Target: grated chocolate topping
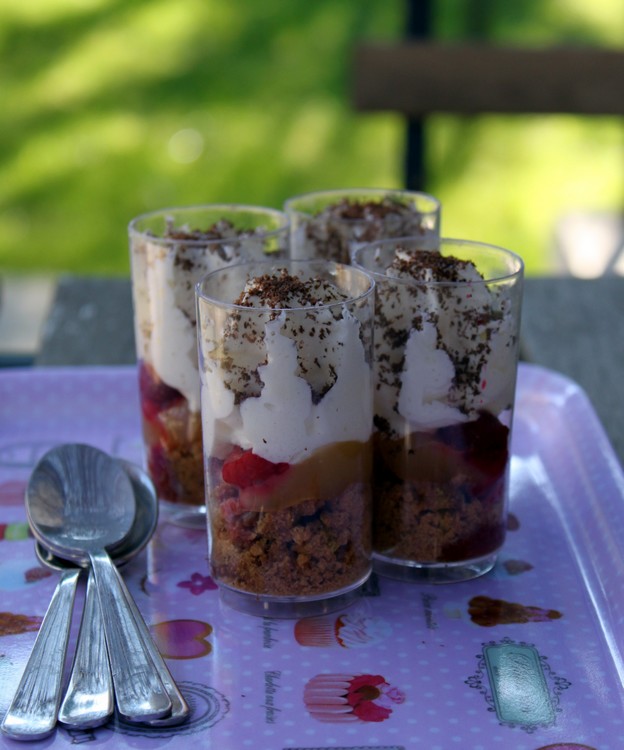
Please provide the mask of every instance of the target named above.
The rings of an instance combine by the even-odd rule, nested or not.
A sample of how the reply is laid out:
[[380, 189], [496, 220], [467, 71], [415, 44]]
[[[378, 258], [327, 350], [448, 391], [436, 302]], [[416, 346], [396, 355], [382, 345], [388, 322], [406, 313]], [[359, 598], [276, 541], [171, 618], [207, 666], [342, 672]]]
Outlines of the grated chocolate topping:
[[380, 200], [362, 200], [343, 198], [327, 206], [314, 215], [305, 225], [305, 239], [311, 246], [312, 256], [349, 263], [352, 243], [369, 242], [386, 237], [424, 236], [428, 231], [423, 221], [423, 214], [409, 203], [405, 203], [391, 195], [386, 195]]
[[414, 210], [411, 206], [389, 196], [385, 196], [381, 201], [360, 201], [344, 198], [329, 208], [333, 214], [347, 220], [361, 220], [382, 219], [391, 214], [403, 214], [408, 213], [413, 214]]
[[[234, 303], [240, 307], [261, 310], [257, 316], [242, 310], [232, 312], [222, 342], [222, 366], [225, 386], [234, 393], [236, 403], [260, 394], [262, 383], [258, 368], [267, 363], [264, 344], [267, 322], [280, 319], [280, 334], [293, 340], [297, 355], [297, 374], [310, 385], [313, 403], [318, 403], [335, 382], [337, 377], [336, 364], [340, 360], [343, 344], [340, 335], [336, 335], [335, 324], [345, 316], [344, 303], [350, 298], [330, 281], [319, 277], [304, 279], [288, 273], [283, 267], [272, 274], [266, 274], [249, 279]], [[284, 310], [296, 310], [293, 315], [285, 315]]]
[[305, 281], [298, 277], [290, 274], [283, 268], [278, 270], [276, 275], [267, 274], [251, 279], [234, 303], [238, 305], [250, 307], [268, 307], [276, 309], [291, 309], [297, 307], [311, 307], [328, 304], [349, 299], [337, 287], [326, 280], [318, 277], [314, 277]]
[[387, 270], [388, 275], [397, 275], [401, 277], [409, 277], [417, 281], [454, 282], [466, 281], [466, 271], [476, 272], [479, 277], [483, 278], [470, 261], [464, 261], [452, 256], [445, 256], [436, 251], [430, 250], [409, 251], [398, 246], [393, 261]]
[[[492, 355], [492, 343], [507, 324], [509, 303], [503, 289], [489, 288], [483, 281], [483, 276], [472, 262], [426, 250], [415, 251], [397, 246], [392, 262], [385, 270], [385, 279], [377, 288], [375, 348], [377, 387], [393, 394], [394, 409], [397, 413], [398, 398], [404, 381], [405, 347], [411, 332], [435, 328], [435, 349], [445, 352], [454, 367], [454, 374], [447, 401], [464, 414], [470, 414], [483, 389], [483, 372]], [[391, 430], [390, 422], [386, 420], [378, 429]], [[506, 345], [511, 347], [516, 344], [512, 336]], [[399, 283], [399, 280], [413, 280], [414, 284]]]
[[217, 241], [239, 237], [244, 237], [256, 235], [256, 230], [250, 229], [237, 229], [232, 222], [226, 219], [221, 219], [205, 229], [196, 228], [192, 229], [187, 226], [177, 227], [173, 227], [173, 221], [170, 217], [166, 222], [166, 226], [163, 237], [167, 239], [172, 239], [182, 241], [204, 242]]

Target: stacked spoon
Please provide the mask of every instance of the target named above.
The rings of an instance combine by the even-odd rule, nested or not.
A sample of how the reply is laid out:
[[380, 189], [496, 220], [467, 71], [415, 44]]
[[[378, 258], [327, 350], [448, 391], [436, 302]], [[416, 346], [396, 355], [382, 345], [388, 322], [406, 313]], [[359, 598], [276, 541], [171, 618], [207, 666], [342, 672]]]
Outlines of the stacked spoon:
[[[26, 507], [32, 531], [37, 540], [37, 554], [45, 565], [63, 571], [14, 697], [0, 727], [6, 735], [19, 740], [39, 740], [53, 732], [57, 719], [69, 727], [86, 728], [104, 724], [113, 713], [113, 695], [118, 714], [126, 721], [172, 725], [184, 722], [190, 711], [151, 637], [148, 628], [107, 551], [121, 565], [144, 547], [154, 530], [157, 518], [157, 501], [148, 478], [135, 466], [117, 461], [96, 448], [80, 444], [65, 444], [46, 453], [34, 469], [26, 491]], [[70, 680], [62, 703], [62, 683], [74, 598], [81, 567], [89, 568], [86, 599]]]

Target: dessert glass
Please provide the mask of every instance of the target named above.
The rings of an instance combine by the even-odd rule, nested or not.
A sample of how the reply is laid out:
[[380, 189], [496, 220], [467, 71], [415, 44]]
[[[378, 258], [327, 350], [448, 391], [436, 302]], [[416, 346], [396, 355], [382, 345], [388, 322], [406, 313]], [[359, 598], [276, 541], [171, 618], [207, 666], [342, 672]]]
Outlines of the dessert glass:
[[432, 196], [421, 192], [370, 188], [318, 191], [292, 197], [285, 202], [284, 211], [289, 215], [291, 236], [291, 254], [293, 258], [320, 258], [349, 264], [353, 250], [362, 244], [388, 238], [419, 237], [424, 248], [436, 248], [440, 233], [440, 202]]
[[353, 264], [370, 272], [376, 280], [375, 346], [374, 520], [373, 525], [374, 569], [381, 574], [402, 580], [453, 581], [477, 577], [492, 568], [506, 535], [510, 442], [516, 380], [523, 273], [523, 261], [511, 251], [477, 242], [442, 239], [438, 251], [421, 250], [419, 238], [383, 241], [360, 248], [354, 253]]
[[179, 523], [204, 524], [205, 507], [200, 407], [200, 387], [197, 359], [195, 284], [208, 272], [243, 260], [286, 255], [288, 243], [288, 222], [285, 213], [262, 207], [214, 204], [202, 206], [170, 208], [139, 216], [130, 223], [129, 230], [135, 331], [138, 365], [142, 426], [147, 468], [156, 488], [164, 515]]
[[348, 266], [320, 261], [290, 261], [281, 263], [246, 263], [210, 274], [197, 285], [202, 418], [204, 444], [210, 569], [224, 603], [248, 613], [276, 617], [302, 617], [329, 612], [352, 602], [371, 571], [372, 497], [372, 330], [374, 310], [374, 283], [368, 274]]

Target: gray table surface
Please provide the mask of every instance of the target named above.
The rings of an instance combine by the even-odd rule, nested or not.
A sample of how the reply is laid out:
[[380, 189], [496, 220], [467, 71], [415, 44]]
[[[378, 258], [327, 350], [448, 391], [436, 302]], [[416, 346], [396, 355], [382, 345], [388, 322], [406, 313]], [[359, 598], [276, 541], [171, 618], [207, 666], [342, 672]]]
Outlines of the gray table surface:
[[118, 365], [136, 363], [131, 286], [129, 278], [62, 276], [58, 282], [50, 313], [43, 327], [41, 345], [35, 360], [36, 365], [56, 366], [61, 365]]
[[567, 375], [585, 390], [622, 464], [624, 464], [624, 276], [609, 275], [589, 280], [566, 277], [530, 278], [526, 280], [522, 316], [521, 355], [524, 360], [542, 365]]
[[[521, 337], [521, 356], [523, 360], [542, 365], [568, 376], [585, 390], [620, 460], [624, 465], [624, 276], [611, 275], [589, 280], [564, 276], [527, 278], [525, 282]], [[44, 327], [41, 347], [35, 361], [36, 366], [69, 365], [115, 365], [136, 363], [130, 279], [67, 276], [60, 277], [50, 315]]]

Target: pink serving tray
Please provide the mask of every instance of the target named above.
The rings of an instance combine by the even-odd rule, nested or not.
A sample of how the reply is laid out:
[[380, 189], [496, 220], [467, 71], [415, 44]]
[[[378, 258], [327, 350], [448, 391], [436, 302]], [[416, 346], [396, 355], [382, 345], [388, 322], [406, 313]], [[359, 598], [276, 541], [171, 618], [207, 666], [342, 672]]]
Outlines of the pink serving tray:
[[[205, 531], [179, 528], [163, 521], [146, 551], [124, 570], [124, 576], [193, 712], [189, 724], [173, 729], [146, 729], [115, 723], [87, 732], [57, 731], [51, 738], [31, 745], [57, 748], [86, 743], [91, 747], [187, 749], [191, 744], [220, 750], [351, 749], [502, 750], [577, 749], [622, 750], [624, 738], [624, 475], [586, 396], [576, 384], [551, 371], [523, 364], [520, 368], [513, 442], [513, 472], [510, 531], [496, 569], [477, 581], [435, 587], [373, 578], [363, 599], [341, 614], [298, 622], [253, 618], [223, 608], [207, 569]], [[8, 707], [58, 577], [38, 566], [25, 521], [23, 490], [35, 460], [56, 442], [85, 441], [130, 460], [141, 461], [135, 368], [8, 369], [0, 374], [0, 717]], [[17, 743], [0, 736], [0, 747], [15, 747]]]

